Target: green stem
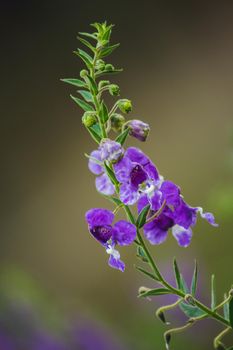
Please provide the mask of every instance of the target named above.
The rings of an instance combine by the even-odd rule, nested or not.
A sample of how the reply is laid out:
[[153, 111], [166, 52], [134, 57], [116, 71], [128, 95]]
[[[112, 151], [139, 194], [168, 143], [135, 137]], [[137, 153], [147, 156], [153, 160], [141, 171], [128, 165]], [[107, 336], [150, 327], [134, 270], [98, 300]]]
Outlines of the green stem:
[[[185, 298], [186, 294], [182, 291], [172, 286], [165, 280], [156, 264], [149, 251], [138, 229], [137, 232], [137, 238], [141, 246], [142, 247], [147, 258], [150, 266], [155, 276], [159, 281], [158, 282], [168, 289], [174, 294], [183, 298]], [[227, 320], [217, 313], [209, 308], [192, 296], [192, 299], [195, 305], [211, 317], [215, 319], [221, 323], [227, 326], [230, 326], [230, 324]], [[132, 224], [135, 224], [136, 221], [130, 209], [127, 205], [124, 205], [124, 208], [128, 217]]]

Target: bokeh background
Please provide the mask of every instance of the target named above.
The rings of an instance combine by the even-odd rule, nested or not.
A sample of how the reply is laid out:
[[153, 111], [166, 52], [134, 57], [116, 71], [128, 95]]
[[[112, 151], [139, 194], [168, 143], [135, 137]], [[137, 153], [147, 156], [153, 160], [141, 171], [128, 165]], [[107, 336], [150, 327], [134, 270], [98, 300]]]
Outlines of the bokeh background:
[[[78, 31], [89, 31], [89, 23], [106, 20], [116, 25], [113, 34], [113, 41], [122, 43], [120, 47], [111, 57], [111, 62], [125, 70], [113, 80], [121, 86], [122, 97], [132, 99], [134, 106], [132, 116], [147, 121], [152, 130], [147, 143], [139, 146], [151, 156], [163, 175], [180, 185], [186, 200], [194, 206], [200, 205], [215, 213], [220, 228], [211, 228], [203, 221], [197, 225], [191, 246], [186, 249], [179, 248], [171, 235], [165, 245], [151, 248], [166, 276], [172, 280], [171, 265], [173, 256], [177, 256], [185, 275], [190, 279], [194, 258], [198, 259], [201, 271], [199, 289], [202, 301], [209, 302], [210, 276], [215, 271], [219, 298], [230, 288], [233, 277], [232, 265], [233, 189], [233, 3], [229, 1], [84, 1], [51, 1], [1, 0], [0, 16], [1, 40], [1, 96], [1, 147], [1, 178], [0, 305], [0, 350], [54, 350], [67, 349], [98, 350], [113, 349], [142, 350], [163, 349], [162, 333], [165, 327], [154, 317], [159, 301], [138, 300], [136, 296], [138, 287], [148, 282], [134, 270], [135, 256], [134, 247], [123, 250], [122, 254], [128, 266], [124, 274], [108, 268], [105, 251], [91, 238], [84, 221], [85, 210], [95, 206], [110, 206], [95, 192], [94, 177], [88, 171], [84, 153], [92, 151], [95, 146], [81, 125], [81, 112], [68, 96], [75, 90], [59, 81], [61, 77], [78, 77], [82, 64], [71, 52], [79, 45], [76, 38]], [[212, 349], [212, 337], [222, 328], [209, 320], [173, 339], [173, 349]], [[184, 321], [178, 311], [170, 316], [179, 325]]]

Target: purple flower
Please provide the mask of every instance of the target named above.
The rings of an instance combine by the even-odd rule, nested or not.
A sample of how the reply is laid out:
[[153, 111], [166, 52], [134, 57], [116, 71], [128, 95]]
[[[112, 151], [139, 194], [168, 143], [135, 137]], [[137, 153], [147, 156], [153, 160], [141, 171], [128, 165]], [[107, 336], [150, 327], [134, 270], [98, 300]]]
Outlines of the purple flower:
[[146, 141], [148, 135], [150, 130], [150, 128], [148, 124], [143, 122], [139, 120], [131, 120], [124, 125], [127, 127], [129, 127], [129, 135], [130, 135], [138, 139], [138, 140], [143, 142]]
[[94, 150], [90, 155], [88, 166], [91, 172], [95, 174], [100, 176], [96, 177], [95, 183], [97, 191], [98, 191], [105, 195], [113, 195], [115, 191], [114, 185], [113, 185], [108, 176], [105, 172], [103, 164], [101, 157], [101, 153], [100, 150]]
[[104, 161], [107, 161], [113, 163], [117, 162], [122, 156], [124, 151], [120, 143], [113, 141], [109, 139], [103, 139], [100, 144], [98, 150], [94, 150], [90, 155], [88, 166], [91, 172], [97, 175], [101, 175], [96, 178], [95, 183], [97, 191], [98, 191], [105, 195], [113, 195], [115, 191], [114, 185], [113, 185], [108, 176], [105, 172], [104, 165]]
[[101, 142], [99, 147], [101, 160], [104, 161], [106, 160], [110, 162], [117, 162], [122, 156], [124, 151], [120, 143], [113, 141], [109, 139], [103, 139]]
[[99, 208], [95, 208], [89, 210], [86, 214], [86, 220], [88, 224], [89, 230], [96, 240], [97, 240], [106, 248], [106, 253], [110, 255], [108, 263], [111, 267], [121, 270], [123, 272], [125, 268], [124, 262], [120, 260], [120, 255], [119, 251], [114, 248], [117, 244], [122, 246], [129, 245], [133, 242], [136, 237], [136, 227], [132, 224], [124, 220], [120, 220], [113, 225], [114, 215], [112, 212], [106, 209]]
[[115, 173], [117, 180], [121, 183], [120, 190], [120, 198], [123, 203], [127, 205], [131, 205], [136, 203], [139, 199], [143, 193], [147, 193], [149, 197], [151, 192], [152, 194], [155, 188], [157, 187], [161, 180], [158, 173], [157, 169], [147, 156], [140, 150], [138, 148], [130, 147], [126, 151], [122, 159], [119, 160], [114, 166]]
[[[215, 222], [214, 217], [212, 213], [203, 213], [203, 209], [200, 207], [190, 207], [183, 199], [180, 193], [180, 189], [176, 185], [169, 181], [163, 181], [150, 199], [145, 195], [140, 198], [138, 202], [138, 211], [140, 212], [144, 207], [150, 203], [151, 208], [149, 220], [155, 214], [155, 218], [150, 222], [144, 225], [144, 231], [145, 237], [149, 240], [151, 244], [159, 244], [165, 241], [167, 237], [168, 231], [171, 227], [173, 236], [174, 236], [180, 246], [187, 247], [190, 243], [192, 236], [192, 231], [191, 227], [195, 225], [197, 220], [197, 215], [198, 213], [213, 226], [218, 226]], [[157, 217], [156, 211], [162, 208], [161, 212]]]

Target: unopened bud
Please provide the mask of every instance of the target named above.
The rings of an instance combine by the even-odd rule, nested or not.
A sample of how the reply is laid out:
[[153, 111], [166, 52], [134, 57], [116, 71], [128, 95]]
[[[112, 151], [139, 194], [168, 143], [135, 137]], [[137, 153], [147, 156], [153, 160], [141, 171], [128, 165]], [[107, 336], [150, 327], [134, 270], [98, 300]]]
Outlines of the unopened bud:
[[99, 89], [103, 88], [105, 86], [109, 85], [110, 82], [107, 80], [103, 80], [101, 81], [100, 81], [98, 85]]
[[86, 127], [90, 127], [96, 124], [97, 122], [97, 118], [95, 114], [86, 112], [86, 114], [85, 112], [82, 118], [82, 122], [85, 126]]
[[80, 77], [83, 78], [87, 76], [88, 75], [88, 71], [84, 69], [80, 71]]
[[121, 131], [121, 129], [124, 123], [125, 123], [125, 119], [124, 116], [114, 113], [111, 117], [111, 126], [113, 130], [113, 131], [117, 132]]
[[96, 69], [102, 71], [105, 69], [105, 62], [101, 59], [100, 59], [96, 61]]
[[113, 71], [114, 70], [114, 66], [111, 64], [106, 64], [105, 66], [105, 70], [108, 71]]
[[132, 104], [130, 100], [126, 99], [121, 99], [120, 101], [119, 99], [118, 105], [119, 109], [124, 113], [129, 113], [132, 109]]
[[124, 126], [124, 128], [129, 128], [129, 135], [138, 139], [138, 140], [143, 142], [146, 141], [148, 135], [150, 130], [150, 128], [148, 124], [143, 122], [139, 120], [129, 120]]
[[109, 87], [109, 93], [113, 96], [118, 96], [120, 94], [120, 90], [119, 86], [115, 84], [111, 84]]

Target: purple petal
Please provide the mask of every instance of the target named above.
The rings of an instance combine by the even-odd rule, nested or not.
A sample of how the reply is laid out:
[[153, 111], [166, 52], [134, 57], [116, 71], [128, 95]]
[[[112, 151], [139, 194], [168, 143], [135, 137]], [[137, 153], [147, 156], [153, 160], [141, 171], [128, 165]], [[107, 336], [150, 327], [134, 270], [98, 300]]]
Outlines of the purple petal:
[[145, 169], [147, 173], [150, 178], [155, 180], [159, 180], [159, 174], [154, 164], [150, 161], [145, 165], [144, 164], [144, 169]]
[[192, 236], [192, 232], [191, 228], [185, 229], [184, 227], [177, 225], [175, 225], [172, 229], [172, 233], [175, 238], [180, 246], [185, 247], [186, 247], [190, 244]]
[[137, 203], [138, 209], [138, 213], [140, 213], [143, 208], [149, 204], [149, 203], [148, 199], [146, 195], [143, 195], [138, 201], [138, 205]]
[[101, 156], [102, 161], [106, 160], [112, 162], [117, 162], [122, 156], [124, 151], [120, 143], [114, 141], [109, 139], [103, 139], [100, 144], [99, 148]]
[[149, 158], [139, 149], [135, 147], [130, 147], [126, 150], [125, 155], [125, 156], [129, 158], [132, 162], [138, 163], [142, 165], [146, 165], [149, 161], [150, 162]]
[[97, 191], [98, 191], [105, 195], [113, 195], [115, 192], [115, 188], [111, 181], [110, 180], [107, 174], [103, 173], [105, 174], [99, 175], [101, 176], [96, 177], [95, 182], [96, 187]]
[[124, 262], [119, 259], [114, 258], [113, 254], [112, 256], [111, 254], [108, 261], [109, 266], [113, 268], [117, 269], [123, 272], [124, 272], [125, 268], [125, 266]]
[[151, 209], [155, 211], [159, 210], [162, 204], [162, 200], [161, 202], [162, 195], [161, 191], [157, 190], [151, 198], [149, 198], [150, 206], [151, 204]]
[[214, 215], [212, 213], [208, 212], [204, 213], [203, 210], [203, 208], [199, 207], [197, 208], [199, 213], [200, 213], [200, 216], [206, 220], [207, 220], [207, 222], [211, 224], [211, 225], [216, 227], [219, 226], [215, 221]]
[[127, 183], [123, 183], [120, 188], [120, 198], [123, 203], [127, 205], [132, 205], [136, 203], [139, 198], [140, 195], [139, 195], [138, 191], [129, 184]]
[[109, 241], [112, 236], [113, 230], [111, 225], [101, 225], [103, 226], [99, 226], [89, 227], [90, 232], [94, 237], [97, 240], [102, 244], [104, 245]]
[[172, 219], [166, 215], [162, 214], [161, 213], [160, 216], [144, 226], [144, 231], [145, 237], [149, 240], [151, 244], [160, 244], [166, 240], [168, 229], [172, 227], [174, 223]]
[[86, 213], [85, 217], [88, 224], [91, 228], [95, 226], [110, 225], [111, 225], [114, 219], [114, 214], [109, 210], [101, 208], [93, 208], [86, 212]]
[[149, 158], [139, 149], [135, 147], [130, 147], [126, 150], [125, 155], [125, 156], [129, 158], [132, 162], [137, 163], [143, 166], [144, 169], [147, 173], [150, 178], [155, 180], [159, 179], [159, 175], [157, 170], [156, 168]]
[[133, 165], [133, 164], [127, 156], [125, 156], [115, 164], [114, 165], [115, 176], [120, 183], [126, 182], [129, 180], [131, 169], [132, 171]]
[[168, 232], [163, 230], [156, 226], [152, 227], [154, 228], [149, 229], [145, 229], [145, 226], [144, 229], [144, 234], [145, 236], [151, 244], [156, 245], [163, 243], [166, 240]]
[[191, 226], [192, 226], [196, 223], [197, 215], [197, 208], [193, 208], [189, 206], [182, 200], [181, 199], [180, 205], [175, 208], [174, 213], [174, 219], [175, 223], [187, 229]]
[[174, 205], [172, 206], [177, 206], [179, 205], [181, 200], [180, 197], [180, 188], [172, 182], [170, 181], [164, 181], [161, 186], [160, 189], [163, 195], [163, 199], [165, 199], [167, 204]]
[[99, 164], [94, 161], [95, 158], [98, 161], [101, 161], [101, 157], [100, 152], [99, 150], [93, 150], [95, 151], [91, 152], [90, 157], [94, 158], [94, 159], [89, 158], [88, 166], [90, 171], [95, 174], [98, 175], [102, 173], [103, 173], [103, 167]]
[[129, 245], [133, 242], [136, 237], [136, 229], [135, 225], [131, 224], [131, 223], [124, 220], [121, 220], [116, 223], [115, 223], [112, 237], [113, 241], [114, 241], [118, 244], [123, 246], [125, 245]]
[[148, 176], [146, 172], [142, 166], [138, 164], [136, 164], [132, 169], [130, 173], [130, 181], [132, 186], [136, 189], [138, 189], [138, 186], [143, 183], [148, 179]]

